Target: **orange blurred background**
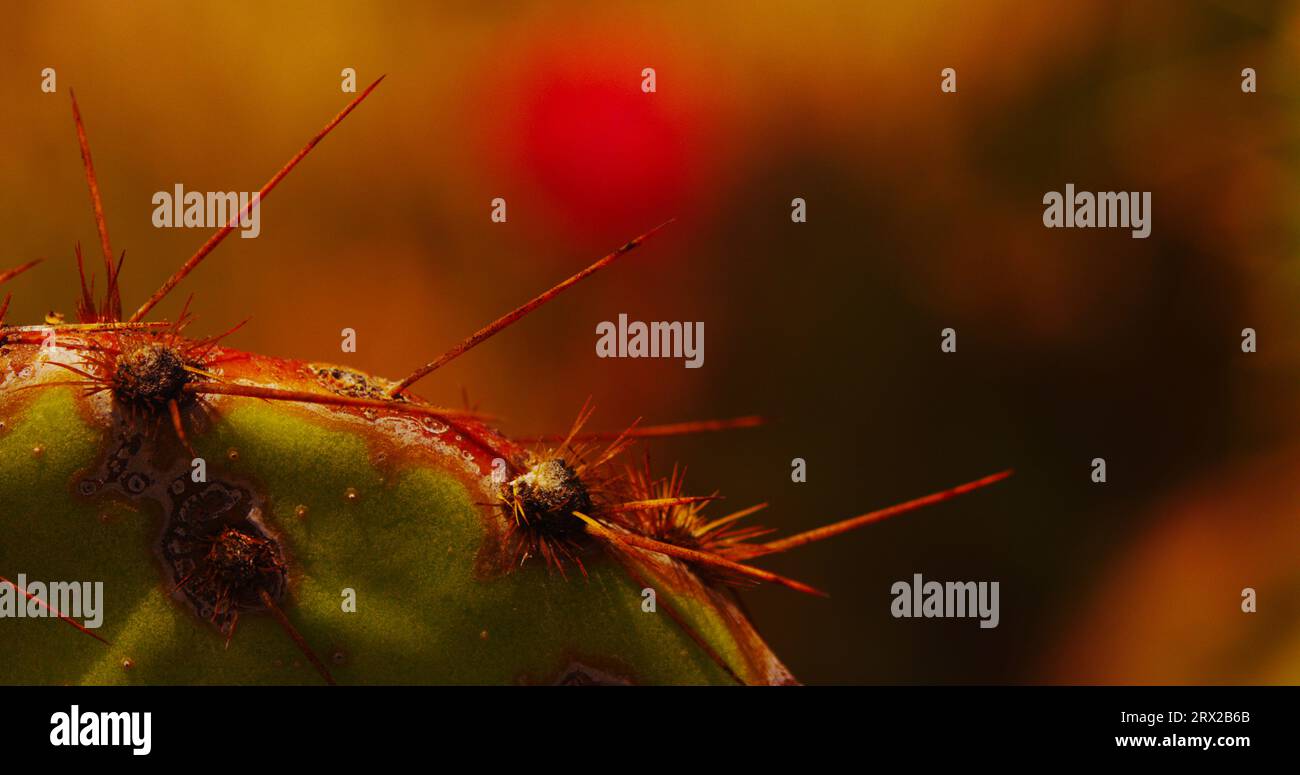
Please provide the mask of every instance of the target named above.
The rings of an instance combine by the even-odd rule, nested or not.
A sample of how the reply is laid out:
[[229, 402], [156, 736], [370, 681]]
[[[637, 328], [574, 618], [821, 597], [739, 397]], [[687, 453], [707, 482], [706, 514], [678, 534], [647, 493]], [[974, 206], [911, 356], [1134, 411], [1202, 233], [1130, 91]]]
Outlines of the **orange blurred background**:
[[[1011, 482], [768, 562], [769, 567], [831, 591], [829, 602], [764, 588], [744, 594], [759, 629], [804, 682], [1300, 682], [1300, 413], [1293, 398], [1300, 369], [1296, 212], [1298, 8], [1292, 3], [982, 3], [229, 3], [201, 6], [53, 2], [7, 8], [3, 40], [0, 217], [7, 266], [44, 256], [48, 262], [10, 285], [15, 323], [74, 308], [73, 243], [98, 251], [67, 95], [75, 87], [89, 135], [115, 249], [127, 249], [122, 296], [132, 310], [208, 237], [206, 231], [152, 227], [154, 191], [254, 191], [353, 96], [340, 92], [340, 70], [387, 79], [264, 203], [258, 239], [231, 237], [155, 313], [173, 317], [193, 291], [198, 333], [217, 333], [252, 314], [230, 345], [273, 355], [341, 364], [396, 378], [629, 238], [671, 217], [677, 221], [648, 245], [422, 383], [420, 392], [437, 403], [459, 404], [462, 387], [511, 434], [563, 431], [591, 395], [599, 428], [760, 413], [774, 421], [763, 429], [650, 443], [653, 461], [686, 463], [692, 490], [725, 493], [727, 508], [768, 501], [762, 521], [790, 533], [1014, 466]], [[1042, 228], [1042, 195], [1072, 182], [1080, 189], [1152, 191], [1153, 236]], [[919, 572], [928, 579], [1000, 581], [1001, 625], [890, 618], [890, 584]], [[634, 319], [705, 321], [706, 364], [596, 358], [594, 326], [621, 313]], [[939, 330], [958, 330], [958, 353], [940, 354]], [[1240, 612], [1240, 590], [1257, 588], [1260, 612]], [[1107, 458], [1109, 482], [1091, 484], [1091, 458]], [[1244, 326], [1258, 329], [1259, 353], [1239, 351]], [[1240, 70], [1257, 68], [1259, 93], [1242, 94]], [[338, 351], [342, 327], [359, 332], [355, 355]], [[958, 93], [939, 93], [942, 68], [957, 69]], [[58, 94], [39, 91], [43, 67], [57, 69]], [[791, 198], [807, 199], [808, 223], [791, 223]], [[508, 223], [489, 220], [492, 198], [508, 200]], [[790, 460], [808, 460], [808, 482], [791, 482]], [[641, 92], [642, 68], [656, 68], [657, 92]]]

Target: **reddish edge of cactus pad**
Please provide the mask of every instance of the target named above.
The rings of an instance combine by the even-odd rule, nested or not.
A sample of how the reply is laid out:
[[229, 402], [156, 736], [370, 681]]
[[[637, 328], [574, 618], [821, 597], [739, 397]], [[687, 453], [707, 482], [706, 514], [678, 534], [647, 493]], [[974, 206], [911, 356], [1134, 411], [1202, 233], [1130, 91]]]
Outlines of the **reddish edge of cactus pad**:
[[[642, 244], [643, 235], [501, 317], [397, 383], [338, 366], [265, 357], [226, 348], [222, 337], [187, 338], [190, 315], [184, 310], [174, 323], [143, 321], [144, 316], [213, 251], [237, 220], [219, 230], [127, 321], [122, 321], [119, 277], [125, 254], [114, 262], [85, 130], [74, 96], [73, 111], [107, 276], [103, 299], [97, 300], [78, 245], [75, 255], [82, 278], [75, 325], [5, 326], [0, 304], [0, 531], [14, 538], [0, 543], [0, 592], [72, 627], [33, 626], [0, 644], [0, 680], [15, 682], [162, 683], [335, 682], [788, 683], [794, 679], [754, 630], [735, 599], [734, 588], [766, 581], [818, 596], [822, 591], [751, 564], [751, 560], [825, 538], [1002, 481], [1011, 471], [785, 538], [765, 541], [771, 531], [742, 522], [762, 505], [715, 517], [703, 513], [717, 495], [689, 495], [676, 468], [664, 479], [624, 458], [638, 438], [756, 426], [756, 417], [631, 428], [609, 434], [584, 430], [594, 409], [585, 405], [569, 432], [520, 442], [498, 433], [475, 411], [431, 406], [408, 391], [413, 384]], [[103, 629], [91, 629], [41, 599], [28, 579], [104, 581]], [[261, 189], [263, 197], [378, 85], [378, 80], [353, 100]], [[37, 263], [0, 273], [4, 283]]]

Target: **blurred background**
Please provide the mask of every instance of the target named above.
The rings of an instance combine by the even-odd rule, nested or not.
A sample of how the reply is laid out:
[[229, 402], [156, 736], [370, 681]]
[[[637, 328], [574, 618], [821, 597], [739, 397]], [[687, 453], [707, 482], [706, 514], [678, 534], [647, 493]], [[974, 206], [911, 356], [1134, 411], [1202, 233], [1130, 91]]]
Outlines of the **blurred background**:
[[[181, 183], [187, 190], [254, 191], [353, 96], [340, 91], [340, 70], [355, 67], [359, 88], [385, 72], [388, 78], [263, 204], [261, 237], [228, 239], [154, 314], [171, 318], [193, 291], [197, 333], [217, 333], [252, 315], [231, 346], [400, 377], [500, 314], [670, 216], [678, 220], [651, 243], [420, 384], [435, 403], [459, 404], [462, 387], [512, 435], [565, 431], [588, 395], [598, 406], [593, 429], [759, 413], [773, 421], [761, 429], [652, 442], [647, 448], [661, 469], [685, 463], [691, 490], [726, 494], [717, 511], [768, 501], [761, 522], [791, 533], [1014, 467], [1015, 477], [996, 487], [765, 562], [767, 566], [830, 591], [826, 601], [775, 588], [744, 593], [758, 628], [801, 680], [811, 683], [1300, 682], [1300, 337], [1296, 202], [1299, 10], [1293, 3], [1093, 2], [981, 3], [227, 3], [179, 8], [161, 2], [20, 4], [6, 9], [0, 78], [0, 229], [6, 266], [45, 256], [45, 265], [15, 281], [10, 321], [37, 322], [51, 309], [74, 313], [76, 241], [96, 265], [97, 243], [67, 96], [75, 87], [86, 122], [115, 249], [127, 249], [122, 296], [132, 310], [208, 237], [206, 230], [153, 228], [151, 196]], [[892, 619], [889, 586], [916, 573], [930, 580], [1000, 581], [1001, 626], [982, 631], [973, 620]], [[632, 319], [705, 321], [705, 364], [596, 358], [594, 326], [622, 312]], [[1068, 183], [1083, 191], [1152, 191], [1152, 236], [1132, 240], [1126, 230], [1045, 230], [1041, 196]], [[1258, 94], [1241, 93], [1241, 68], [1258, 70]], [[957, 329], [958, 353], [939, 352], [942, 328]], [[57, 69], [57, 95], [39, 91], [43, 67]], [[489, 221], [492, 198], [508, 200], [508, 223]], [[358, 331], [357, 353], [339, 352], [341, 328]], [[1241, 613], [1242, 588], [1257, 589], [1259, 613]], [[1241, 329], [1258, 330], [1259, 352], [1241, 353]], [[957, 94], [940, 93], [940, 70], [957, 70]], [[1090, 482], [1092, 458], [1107, 459], [1108, 483]], [[808, 223], [791, 223], [791, 198], [807, 200]], [[641, 92], [642, 68], [656, 68], [657, 92]], [[794, 457], [807, 460], [807, 483], [790, 481]]]

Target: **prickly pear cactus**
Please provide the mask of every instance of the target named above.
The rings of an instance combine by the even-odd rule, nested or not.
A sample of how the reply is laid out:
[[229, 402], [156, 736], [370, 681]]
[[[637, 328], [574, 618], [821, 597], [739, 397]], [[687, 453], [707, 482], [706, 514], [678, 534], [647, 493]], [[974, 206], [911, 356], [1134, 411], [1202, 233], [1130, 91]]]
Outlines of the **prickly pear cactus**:
[[[752, 560], [990, 484], [1007, 473], [782, 540], [758, 542], [767, 531], [740, 523], [754, 508], [712, 519], [703, 514], [710, 498], [685, 495], [681, 479], [625, 465], [623, 452], [640, 436], [753, 424], [751, 420], [632, 429], [609, 437], [584, 432], [586, 408], [568, 434], [526, 445], [497, 434], [476, 413], [430, 406], [408, 390], [418, 380], [640, 244], [637, 239], [500, 319], [398, 384], [338, 366], [273, 359], [226, 348], [219, 337], [190, 339], [186, 313], [173, 322], [149, 322], [146, 313], [213, 250], [233, 226], [223, 228], [129, 319], [125, 319], [85, 133], [74, 104], [74, 114], [100, 231], [107, 291], [96, 300], [83, 281], [75, 322], [6, 327], [0, 305], [0, 615], [0, 683], [788, 683], [794, 680], [738, 609], [732, 586], [766, 581], [820, 595], [815, 589], [748, 564]], [[378, 84], [356, 98], [261, 190], [262, 197]], [[85, 600], [53, 595], [52, 583], [89, 582]], [[86, 614], [95, 582], [103, 583], [93, 623]], [[31, 265], [0, 274], [6, 282]]]
[[[725, 597], [704, 586], [684, 568], [641, 550], [632, 575], [610, 557], [586, 556], [563, 574], [526, 555], [532, 536], [515, 531], [492, 465], [498, 454], [523, 455], [522, 450], [472, 420], [458, 426], [428, 415], [345, 406], [269, 402], [234, 396], [178, 397], [192, 454], [165, 419], [126, 407], [116, 386], [87, 397], [60, 365], [83, 370], [82, 347], [114, 348], [116, 334], [67, 335], [68, 344], [43, 357], [39, 344], [8, 343], [0, 351], [0, 504], [0, 530], [11, 538], [0, 545], [0, 565], [8, 578], [104, 581], [102, 643], [54, 622], [7, 622], [11, 635], [0, 641], [5, 681], [192, 683], [319, 682], [325, 673], [340, 682], [712, 682], [739, 679], [750, 682], [787, 681], [789, 676]], [[345, 395], [382, 388], [386, 383], [343, 369], [271, 360], [220, 349], [209, 356], [224, 381]], [[716, 652], [720, 665], [661, 609], [670, 599], [679, 616]], [[528, 511], [558, 488], [539, 482], [539, 495], [519, 499]], [[655, 588], [659, 611], [644, 613], [642, 588]], [[289, 638], [273, 613], [277, 608], [296, 634]]]

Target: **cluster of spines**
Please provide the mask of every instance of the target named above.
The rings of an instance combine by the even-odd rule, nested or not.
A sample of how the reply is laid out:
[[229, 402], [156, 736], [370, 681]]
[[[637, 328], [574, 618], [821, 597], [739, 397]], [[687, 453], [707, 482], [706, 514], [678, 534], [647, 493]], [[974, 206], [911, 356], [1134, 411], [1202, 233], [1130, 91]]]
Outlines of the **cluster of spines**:
[[[173, 323], [149, 323], [143, 318], [216, 248], [255, 204], [266, 197], [302, 159], [380, 84], [382, 76], [355, 97], [262, 187], [248, 205], [217, 231], [124, 322], [118, 281], [125, 253], [114, 259], [84, 124], [73, 94], [74, 120], [96, 222], [107, 281], [103, 301], [95, 302], [93, 274], [88, 286], [80, 245], [75, 251], [82, 286], [77, 305], [78, 324], [61, 327], [67, 332], [117, 331], [163, 347], [178, 348], [186, 373], [178, 393], [165, 404], [179, 439], [188, 446], [179, 409], [180, 401], [210, 394], [383, 410], [438, 418], [489, 452], [507, 461], [511, 475], [501, 490], [501, 505], [512, 518], [512, 536], [520, 562], [536, 554], [561, 571], [567, 559], [581, 565], [582, 546], [575, 536], [593, 536], [636, 576], [626, 557], [628, 547], [674, 558], [692, 568], [701, 578], [730, 584], [770, 582], [813, 595], [825, 595], [811, 586], [747, 564], [750, 560], [822, 539], [996, 483], [1011, 474], [1007, 470], [954, 488], [778, 540], [757, 542], [771, 532], [765, 528], [739, 525], [741, 519], [763, 508], [765, 503], [710, 520], [702, 517], [702, 508], [717, 497], [684, 495], [684, 472], [663, 480], [652, 479], [648, 468], [611, 473], [612, 461], [638, 439], [753, 427], [763, 421], [754, 416], [655, 426], [634, 426], [617, 433], [582, 432], [592, 410], [587, 404], [568, 434], [520, 439], [524, 443], [555, 444], [520, 461], [499, 454], [490, 441], [461, 421], [484, 418], [476, 411], [447, 409], [409, 400], [407, 392], [415, 383], [643, 244], [667, 223], [636, 238], [482, 328], [395, 384], [385, 398], [370, 398], [223, 382], [206, 360], [219, 341], [244, 323], [217, 337], [191, 342], [181, 340], [180, 333], [191, 320], [186, 311]], [[557, 462], [573, 473], [587, 500], [578, 500], [586, 508], [542, 516], [518, 483], [535, 468]], [[83, 379], [73, 382], [93, 393], [121, 387], [115, 380], [122, 351], [109, 352], [88, 346], [91, 372], [57, 363]], [[263, 601], [291, 637], [329, 682], [329, 673], [272, 599]], [[735, 673], [679, 616], [672, 618], [731, 675]], [[10, 301], [8, 295], [0, 305], [0, 335], [41, 330], [4, 327], [4, 316]], [[1, 284], [40, 263], [33, 261], [0, 274]], [[603, 449], [591, 445], [608, 440]]]

